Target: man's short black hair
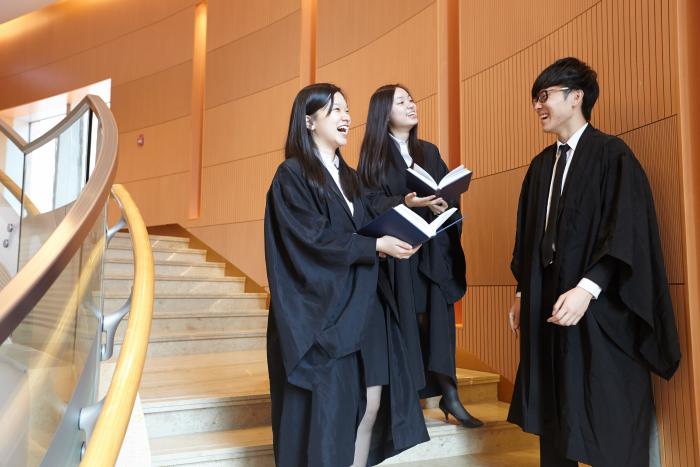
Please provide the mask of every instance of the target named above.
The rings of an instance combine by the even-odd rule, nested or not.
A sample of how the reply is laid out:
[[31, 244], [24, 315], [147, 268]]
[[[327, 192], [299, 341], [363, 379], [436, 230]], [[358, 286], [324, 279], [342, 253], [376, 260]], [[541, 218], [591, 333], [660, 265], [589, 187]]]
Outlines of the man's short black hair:
[[568, 87], [572, 90], [582, 90], [584, 94], [582, 108], [583, 115], [586, 120], [590, 121], [592, 110], [599, 96], [599, 86], [597, 80], [597, 73], [585, 63], [574, 57], [566, 57], [558, 60], [542, 71], [535, 81], [532, 87], [532, 98], [535, 99], [541, 90], [554, 86]]

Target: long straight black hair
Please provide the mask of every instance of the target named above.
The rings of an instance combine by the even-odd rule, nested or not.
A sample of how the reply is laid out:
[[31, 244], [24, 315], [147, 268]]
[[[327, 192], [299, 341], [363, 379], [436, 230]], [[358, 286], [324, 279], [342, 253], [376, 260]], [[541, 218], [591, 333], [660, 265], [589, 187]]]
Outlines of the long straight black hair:
[[[361, 181], [367, 186], [372, 187], [380, 186], [388, 173], [389, 167], [392, 163], [390, 144], [394, 144], [390, 138], [390, 116], [396, 89], [401, 88], [411, 95], [407, 87], [400, 84], [391, 84], [382, 86], [375, 91], [370, 99], [365, 133], [361, 147], [358, 170]], [[409, 131], [408, 146], [409, 152], [413, 160], [421, 166], [424, 161], [422, 149], [417, 137], [417, 124]]]
[[[321, 162], [316, 154], [317, 148], [310, 131], [306, 125], [306, 116], [310, 116], [321, 109], [327, 108], [326, 116], [330, 114], [333, 108], [335, 93], [343, 93], [339, 87], [329, 83], [317, 83], [305, 87], [299, 91], [293, 103], [285, 148], [285, 159], [294, 158], [298, 160], [311, 186], [319, 192], [322, 196], [326, 195], [327, 189], [326, 185], [327, 181]], [[339, 177], [342, 189], [346, 197], [351, 200], [359, 196], [359, 183], [356, 173], [346, 163], [342, 157], [340, 150], [336, 148], [336, 154], [339, 159]]]

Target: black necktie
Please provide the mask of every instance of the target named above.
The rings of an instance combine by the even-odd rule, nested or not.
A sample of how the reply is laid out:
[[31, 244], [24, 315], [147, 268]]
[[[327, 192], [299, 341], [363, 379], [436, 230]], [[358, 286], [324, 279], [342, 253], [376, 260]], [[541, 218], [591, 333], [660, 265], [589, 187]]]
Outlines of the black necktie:
[[559, 156], [556, 164], [554, 180], [552, 186], [551, 200], [549, 204], [548, 219], [541, 246], [541, 257], [542, 265], [546, 267], [553, 262], [554, 256], [554, 245], [556, 241], [557, 221], [557, 215], [561, 192], [563, 177], [566, 165], [567, 153], [570, 147], [565, 144], [560, 146], [559, 151]]

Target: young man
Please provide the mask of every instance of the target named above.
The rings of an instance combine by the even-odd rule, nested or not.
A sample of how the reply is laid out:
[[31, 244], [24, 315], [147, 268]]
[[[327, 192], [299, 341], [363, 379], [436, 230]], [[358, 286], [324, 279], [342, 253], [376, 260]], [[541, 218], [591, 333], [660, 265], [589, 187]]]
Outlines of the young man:
[[523, 182], [518, 209], [515, 245], [511, 267], [519, 290], [508, 315], [513, 333], [521, 332], [521, 358], [508, 420], [540, 436], [541, 466], [577, 467], [577, 460], [597, 467], [648, 466], [649, 438], [654, 409], [650, 370], [667, 379], [672, 376], [680, 360], [679, 342], [666, 277], [653, 201], [646, 175], [634, 155], [621, 139], [598, 131], [588, 123], [599, 92], [596, 72], [576, 58], [562, 58], [545, 69], [532, 86], [532, 103], [543, 130], [556, 136], [557, 141], [533, 159]]

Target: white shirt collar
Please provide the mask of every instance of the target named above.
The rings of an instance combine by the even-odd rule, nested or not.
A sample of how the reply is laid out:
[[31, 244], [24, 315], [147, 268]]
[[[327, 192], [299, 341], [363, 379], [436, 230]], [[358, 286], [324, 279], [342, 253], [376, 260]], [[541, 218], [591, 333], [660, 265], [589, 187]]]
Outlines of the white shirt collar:
[[400, 145], [407, 145], [408, 143], [408, 141], [399, 139], [390, 132], [389, 131], [389, 136]]
[[337, 153], [330, 154], [326, 154], [317, 149], [316, 154], [327, 167], [332, 166], [339, 170], [339, 159]]
[[583, 133], [589, 124], [587, 121], [583, 126], [576, 131], [568, 140], [567, 142], [563, 143], [557, 140], [557, 153], [561, 145], [566, 144], [571, 148], [572, 154], [575, 150], [577, 145]]
[[413, 160], [409, 153], [408, 142], [407, 140], [401, 140], [397, 138], [389, 131], [389, 136], [398, 144], [398, 148], [401, 155], [407, 167], [411, 167], [413, 164]]

